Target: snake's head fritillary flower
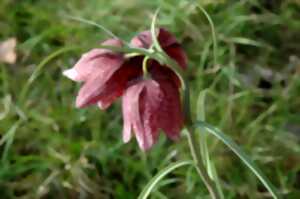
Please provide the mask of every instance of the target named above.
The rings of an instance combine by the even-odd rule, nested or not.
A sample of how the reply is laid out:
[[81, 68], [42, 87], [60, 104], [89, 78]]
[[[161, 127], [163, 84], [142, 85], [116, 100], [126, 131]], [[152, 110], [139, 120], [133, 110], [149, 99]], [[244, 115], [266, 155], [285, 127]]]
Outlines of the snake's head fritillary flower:
[[[105, 49], [93, 49], [82, 56], [74, 67], [63, 72], [64, 75], [77, 82], [84, 82], [76, 98], [76, 106], [80, 108], [97, 103], [101, 109], [105, 109], [111, 105], [118, 97], [122, 96], [122, 106], [124, 122], [123, 135], [124, 142], [128, 142], [134, 134], [141, 149], [146, 151], [153, 146], [157, 140], [159, 135], [159, 131], [163, 130], [170, 139], [175, 140], [179, 138], [180, 132], [183, 125], [183, 117], [179, 92], [180, 84], [179, 80], [175, 73], [168, 67], [160, 64], [155, 60], [150, 59], [147, 63], [147, 68], [149, 75], [146, 79], [143, 75], [142, 63], [145, 56], [140, 55], [135, 57], [127, 58], [124, 54]], [[187, 62], [186, 55], [174, 36], [164, 29], [159, 29], [158, 40], [163, 50], [184, 69], [187, 67]], [[152, 42], [150, 31], [144, 31], [131, 40], [131, 46], [139, 48], [151, 48]], [[117, 39], [109, 39], [102, 44], [119, 47], [123, 46], [122, 42]]]

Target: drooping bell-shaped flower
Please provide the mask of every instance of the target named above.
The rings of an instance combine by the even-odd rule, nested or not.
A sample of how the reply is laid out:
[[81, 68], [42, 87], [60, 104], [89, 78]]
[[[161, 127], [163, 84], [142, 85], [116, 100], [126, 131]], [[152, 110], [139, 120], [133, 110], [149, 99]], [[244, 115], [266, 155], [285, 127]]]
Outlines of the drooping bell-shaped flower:
[[[128, 142], [134, 134], [141, 149], [146, 150], [150, 148], [156, 142], [161, 129], [170, 139], [174, 140], [178, 139], [183, 123], [183, 117], [180, 98], [180, 81], [174, 72], [167, 66], [159, 64], [156, 60], [150, 59], [147, 63], [147, 68], [148, 74], [146, 79], [143, 75], [142, 63], [144, 58], [143, 55], [127, 58], [122, 54], [105, 49], [93, 49], [81, 57], [74, 67], [63, 72], [64, 75], [73, 80], [84, 83], [78, 94], [76, 100], [76, 106], [80, 108], [97, 103], [101, 109], [105, 109], [115, 101], [118, 97], [122, 96], [122, 106], [124, 122], [123, 135], [124, 142]], [[184, 69], [187, 67], [187, 62], [186, 55], [174, 36], [164, 29], [159, 29], [158, 40], [163, 50]], [[152, 42], [150, 31], [144, 31], [131, 40], [130, 45], [139, 48], [151, 48]], [[110, 39], [101, 44], [111, 46], [122, 47], [122, 42], [117, 39]]]

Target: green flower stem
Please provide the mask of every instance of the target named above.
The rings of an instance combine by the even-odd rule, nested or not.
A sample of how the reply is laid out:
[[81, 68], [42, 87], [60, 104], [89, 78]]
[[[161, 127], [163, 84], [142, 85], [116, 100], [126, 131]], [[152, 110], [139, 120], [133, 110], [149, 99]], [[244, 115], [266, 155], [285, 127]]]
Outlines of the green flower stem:
[[148, 78], [148, 72], [147, 63], [149, 59], [148, 55], [147, 57], [146, 55], [143, 60], [142, 66], [144, 78]]

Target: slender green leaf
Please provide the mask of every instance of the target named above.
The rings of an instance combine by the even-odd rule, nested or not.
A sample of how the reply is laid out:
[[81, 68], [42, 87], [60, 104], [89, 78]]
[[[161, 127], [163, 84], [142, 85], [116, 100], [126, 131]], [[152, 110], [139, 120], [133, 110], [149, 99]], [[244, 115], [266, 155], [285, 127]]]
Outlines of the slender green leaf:
[[[82, 18], [82, 17], [71, 16], [67, 15], [66, 18], [68, 18], [72, 20], [73, 20], [93, 26], [98, 28], [105, 32], [105, 33], [111, 37], [115, 38], [116, 39], [120, 39], [119, 37], [102, 25], [90, 20]], [[122, 40], [125, 44], [129, 45], [126, 41]]]
[[180, 167], [188, 165], [192, 165], [194, 164], [193, 161], [189, 160], [183, 160], [185, 161], [181, 161], [174, 163], [173, 163], [167, 167], [163, 169], [154, 176], [144, 188], [140, 195], [139, 195], [138, 199], [146, 199], [161, 179], [174, 170]]
[[268, 179], [263, 173], [248, 156], [232, 139], [216, 128], [205, 122], [201, 121], [197, 121], [195, 124], [197, 127], [202, 128], [206, 130], [210, 133], [212, 134], [220, 140], [232, 150], [248, 167], [259, 179], [264, 185], [274, 198], [276, 199], [280, 198], [275, 188]]
[[263, 43], [258, 41], [253, 40], [248, 38], [240, 37], [231, 37], [233, 38], [228, 38], [229, 41], [235, 43], [239, 44], [252, 46], [259, 47], [263, 47], [271, 49], [271, 47], [266, 44]]
[[5, 143], [4, 150], [2, 156], [2, 163], [6, 161], [7, 159], [8, 153], [11, 146], [13, 142], [15, 135], [15, 133], [19, 126], [21, 122], [21, 120], [20, 120], [16, 122], [7, 132], [2, 138], [0, 141], [0, 146]]
[[217, 38], [215, 28], [213, 21], [210, 16], [207, 12], [202, 6], [199, 2], [197, 5], [201, 12], [204, 14], [208, 21], [211, 29], [213, 44], [213, 55], [214, 67], [218, 66], [217, 65], [217, 52], [218, 48], [217, 43]]
[[[215, 166], [214, 162], [211, 160], [207, 143], [207, 132], [199, 129], [198, 133], [199, 132], [201, 134], [200, 139], [200, 148], [203, 159], [203, 162], [206, 167], [208, 175], [216, 184], [217, 190], [221, 199], [224, 199], [224, 195], [217, 172]], [[205, 120], [205, 105], [206, 95], [208, 90], [206, 89], [201, 91], [198, 97], [197, 104], [197, 119], [200, 120]]]
[[157, 17], [160, 9], [158, 8], [155, 13], [152, 19], [151, 26], [151, 35], [154, 47], [155, 47], [157, 51], [162, 52], [163, 52], [163, 51], [157, 39], [156, 23]]
[[[207, 140], [207, 134], [205, 131], [201, 131], [201, 129], [197, 129], [201, 136], [200, 137], [200, 146], [201, 154], [203, 158], [203, 162], [205, 166], [208, 166], [210, 160], [208, 151]], [[197, 102], [197, 120], [200, 120], [205, 121], [205, 101], [207, 90], [202, 90], [199, 94]], [[211, 175], [210, 176], [211, 178]]]
[[11, 95], [8, 95], [6, 96], [2, 99], [3, 103], [3, 111], [0, 112], [0, 121], [4, 119], [9, 113], [10, 111], [10, 107], [12, 103]]

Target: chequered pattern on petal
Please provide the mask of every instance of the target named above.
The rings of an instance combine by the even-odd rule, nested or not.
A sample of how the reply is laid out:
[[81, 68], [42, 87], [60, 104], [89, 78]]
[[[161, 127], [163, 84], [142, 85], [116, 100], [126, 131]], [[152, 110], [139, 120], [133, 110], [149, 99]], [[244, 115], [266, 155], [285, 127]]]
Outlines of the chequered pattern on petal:
[[178, 139], [183, 125], [183, 117], [180, 99], [180, 95], [179, 91], [177, 87], [173, 82], [165, 80], [158, 80], [159, 84], [164, 95], [164, 96], [160, 109], [158, 117], [159, 119], [159, 126], [166, 134], [169, 138], [174, 140]]
[[141, 149], [146, 150], [150, 148], [156, 141], [158, 137], [158, 119], [157, 114], [159, 110], [163, 95], [159, 87], [158, 83], [153, 80], [145, 80], [137, 83], [129, 87], [124, 95], [122, 99], [122, 105], [124, 122], [123, 133], [123, 138], [124, 142], [128, 142], [132, 135], [133, 130], [136, 138]]

